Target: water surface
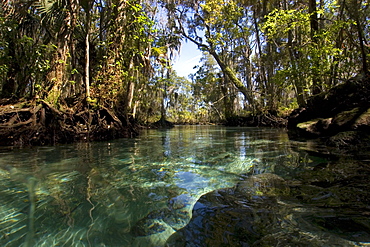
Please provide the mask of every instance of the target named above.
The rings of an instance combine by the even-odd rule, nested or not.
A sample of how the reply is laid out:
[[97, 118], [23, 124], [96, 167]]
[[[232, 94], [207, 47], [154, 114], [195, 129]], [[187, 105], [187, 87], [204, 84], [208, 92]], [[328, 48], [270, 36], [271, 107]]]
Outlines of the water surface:
[[[370, 243], [370, 211], [367, 179], [369, 162], [365, 156], [359, 160], [346, 156], [331, 156], [325, 148], [306, 142], [291, 142], [286, 132], [282, 130], [259, 128], [231, 128], [216, 126], [178, 126], [169, 130], [144, 130], [138, 138], [92, 143], [82, 143], [49, 147], [38, 147], [19, 149], [0, 149], [0, 246], [164, 246], [169, 237], [185, 229], [191, 220], [193, 207], [200, 198], [209, 198], [213, 190], [238, 187], [241, 183], [251, 187], [257, 186], [248, 182], [254, 176], [261, 174], [275, 174], [289, 187], [289, 193], [268, 195], [265, 189], [245, 190], [259, 200], [272, 197], [277, 198], [274, 202], [278, 207], [270, 206], [278, 221], [274, 227], [274, 235], [267, 237], [288, 241], [286, 236], [298, 231], [297, 246], [306, 246], [308, 240], [304, 236], [320, 244], [321, 238], [327, 246], [364, 246]], [[181, 246], [196, 246], [182, 242], [181, 238], [174, 244]], [[263, 205], [271, 203], [267, 199]]]

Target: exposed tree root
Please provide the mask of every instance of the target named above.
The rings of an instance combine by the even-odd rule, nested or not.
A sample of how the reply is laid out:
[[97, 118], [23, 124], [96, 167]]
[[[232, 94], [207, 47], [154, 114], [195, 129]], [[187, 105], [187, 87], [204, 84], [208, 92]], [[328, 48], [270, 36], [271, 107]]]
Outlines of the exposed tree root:
[[127, 123], [127, 121], [122, 122], [112, 111], [104, 107], [100, 107], [96, 109], [92, 109], [86, 104], [77, 104], [72, 107], [64, 106], [58, 109], [46, 101], [40, 100], [32, 100], [19, 103], [2, 105], [0, 109], [0, 145], [13, 146], [46, 145], [51, 145], [59, 143], [69, 143], [79, 141], [93, 141], [106, 140], [124, 137], [129, 137], [137, 134], [133, 125]]

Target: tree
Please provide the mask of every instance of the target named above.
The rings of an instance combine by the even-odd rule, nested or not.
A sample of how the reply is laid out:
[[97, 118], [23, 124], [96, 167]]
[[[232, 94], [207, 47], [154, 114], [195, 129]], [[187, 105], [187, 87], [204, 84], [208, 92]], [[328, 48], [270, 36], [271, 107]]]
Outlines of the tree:
[[198, 67], [198, 71], [192, 75], [193, 85], [193, 93], [198, 102], [199, 105], [206, 108], [209, 113], [211, 121], [217, 121], [223, 120], [227, 117], [232, 114], [233, 110], [233, 106], [230, 107], [227, 100], [223, 100], [231, 95], [229, 95], [227, 93], [226, 85], [224, 85], [224, 81], [221, 75], [220, 77], [221, 72], [216, 61], [211, 55], [206, 52], [204, 52], [202, 57], [200, 61], [202, 64]]
[[[177, 30], [186, 38], [198, 46], [201, 50], [206, 51], [213, 56], [223, 73], [244, 96], [249, 102], [253, 102], [253, 98], [250, 91], [237, 76], [235, 72], [227, 63], [223, 58], [221, 54], [231, 52], [228, 48], [223, 39], [225, 32], [234, 33], [242, 32], [243, 30], [239, 23], [242, 16], [242, 11], [235, 2], [231, 1], [227, 2], [217, 1], [212, 1], [198, 5], [198, 3], [190, 6], [184, 5], [174, 9], [172, 5], [167, 5], [167, 6], [172, 18], [177, 22]], [[224, 28], [229, 25], [228, 29]]]
[[[201, 118], [205, 121], [217, 121], [240, 114], [276, 113], [281, 109], [298, 105], [304, 107], [309, 96], [325, 91], [360, 72], [367, 73], [369, 56], [368, 39], [369, 28], [368, 17], [370, 13], [368, 2], [357, 0], [321, 1], [283, 1], [269, 0], [257, 1], [219, 0], [184, 2], [159, 1], [155, 2], [107, 0], [43, 0], [9, 1], [1, 1], [0, 18], [0, 93], [2, 98], [17, 98], [40, 99], [51, 107], [73, 111], [72, 107], [76, 102], [80, 102], [78, 110], [91, 113], [101, 106], [105, 114], [110, 108], [120, 122], [129, 126], [135, 118], [141, 121], [164, 119], [169, 116], [175, 119]], [[198, 67], [198, 72], [191, 77], [192, 90], [188, 81], [178, 78], [171, 69], [173, 59], [180, 47], [181, 39], [195, 43], [205, 53], [202, 65]], [[195, 111], [185, 116], [185, 111]], [[181, 88], [180, 83], [185, 83], [186, 87]], [[176, 114], [177, 109], [182, 115]], [[93, 119], [88, 117], [90, 123]]]
[[[310, 25], [310, 30], [312, 45], [317, 47], [318, 43], [318, 39], [317, 37], [319, 30], [318, 16], [317, 13], [316, 0], [309, 0], [309, 5]], [[318, 66], [319, 68], [318, 58], [314, 56], [312, 59], [314, 59], [312, 69], [313, 67], [312, 87], [312, 92], [313, 94], [317, 94], [321, 92], [321, 90], [319, 84], [319, 80], [317, 76]], [[317, 49], [319, 48], [314, 47]]]
[[345, 6], [348, 12], [351, 19], [354, 20], [354, 25], [355, 23], [358, 39], [358, 43], [360, 50], [362, 65], [362, 72], [367, 75], [368, 71], [367, 57], [369, 53], [368, 49], [369, 48], [365, 46], [366, 41], [364, 35], [365, 26], [367, 26], [366, 30], [369, 26], [363, 23], [366, 23], [366, 18], [364, 14], [362, 13], [369, 13], [368, 8], [369, 10], [369, 4], [364, 3], [363, 5], [362, 1], [358, 2], [358, 0], [351, 0], [348, 2], [350, 3], [342, 1]]
[[95, 0], [81, 0], [81, 6], [85, 13], [85, 24], [84, 22], [85, 30], [85, 92], [86, 98], [89, 102], [90, 98], [90, 39], [91, 15], [91, 11], [93, 7], [94, 1]]
[[49, 69], [50, 63], [49, 53], [53, 48], [44, 42], [44, 38], [48, 38], [47, 30], [43, 26], [37, 13], [36, 9], [33, 5], [34, 1], [25, 2], [13, 1], [4, 1], [0, 4], [1, 10], [1, 40], [0, 42], [2, 50], [1, 59], [1, 67], [5, 75], [0, 83], [2, 86], [2, 97], [13, 97], [18, 98], [26, 96], [34, 97], [36, 87], [41, 87], [41, 83], [44, 79], [43, 74]]
[[41, 15], [43, 26], [46, 27], [50, 35], [50, 41], [56, 49], [53, 53], [51, 68], [46, 76], [46, 79], [48, 83], [46, 92], [48, 101], [55, 104], [59, 102], [60, 98], [63, 94], [62, 88], [66, 86], [70, 80], [71, 71], [74, 69], [69, 66], [74, 57], [71, 57], [71, 51], [74, 51], [73, 47], [74, 45], [73, 39], [77, 21], [78, 2], [76, 0], [66, 1], [55, 0], [50, 2], [42, 1], [38, 2], [38, 8]]

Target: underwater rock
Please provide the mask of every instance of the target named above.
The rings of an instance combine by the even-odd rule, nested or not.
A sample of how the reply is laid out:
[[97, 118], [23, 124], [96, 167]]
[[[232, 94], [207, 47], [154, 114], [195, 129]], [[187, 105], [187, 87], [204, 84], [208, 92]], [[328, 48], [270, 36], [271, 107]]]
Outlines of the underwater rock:
[[160, 233], [165, 231], [166, 229], [166, 227], [162, 224], [164, 223], [159, 221], [159, 222], [155, 220], [151, 220], [149, 215], [149, 217], [147, 218], [145, 218], [139, 221], [132, 227], [131, 232], [134, 236], [148, 236], [154, 234]]
[[188, 194], [186, 193], [184, 193], [170, 199], [168, 203], [169, 208], [174, 210], [181, 209], [186, 207], [191, 206], [196, 202], [196, 199]]
[[258, 203], [258, 207], [248, 200], [240, 193], [234, 193], [235, 189], [225, 189], [213, 191], [202, 196], [194, 206], [192, 218], [190, 222], [186, 226], [175, 233], [167, 240], [167, 246], [244, 246], [248, 246], [262, 237], [271, 224], [277, 220], [276, 216], [270, 208], [270, 206], [274, 207], [275, 201], [270, 201], [270, 198], [265, 198], [264, 204]]
[[289, 193], [289, 186], [287, 186], [286, 181], [278, 175], [270, 173], [265, 173], [261, 174], [254, 175], [245, 180], [238, 183], [236, 187], [236, 192], [244, 194], [246, 196], [262, 195], [267, 196], [274, 196], [281, 195]]
[[132, 227], [131, 231], [133, 235], [138, 236], [147, 236], [163, 232], [170, 228], [174, 230], [180, 229], [186, 225], [189, 221], [191, 217], [191, 213], [192, 207], [197, 199], [186, 193], [184, 193], [170, 199], [168, 203], [168, 207], [157, 210], [150, 212], [147, 216], [140, 220]]
[[340, 132], [337, 134], [333, 136], [329, 137], [326, 143], [330, 146], [337, 147], [346, 147], [348, 148], [352, 146], [353, 147], [361, 143], [365, 135], [361, 135], [361, 132], [355, 131], [343, 131], [345, 132]]
[[175, 230], [178, 230], [185, 226], [189, 221], [191, 216], [189, 211], [187, 210], [178, 210], [171, 212], [163, 217], [163, 221], [168, 225]]
[[175, 233], [168, 240], [166, 246], [250, 246], [260, 239], [276, 226], [280, 218], [276, 196], [290, 190], [283, 179], [277, 175], [267, 173], [252, 176], [245, 180], [240, 182], [235, 188], [229, 188], [212, 191], [204, 195], [195, 203], [190, 221], [186, 226]]
[[[356, 246], [361, 242], [367, 243], [370, 239], [369, 225], [361, 213], [353, 218], [355, 211], [348, 214], [334, 211], [330, 206], [336, 208], [347, 200], [344, 195], [336, 196], [335, 192], [328, 189], [308, 184], [293, 184], [274, 174], [266, 173], [251, 176], [244, 181], [239, 182], [234, 188], [229, 188], [212, 191], [202, 196], [194, 206], [190, 222], [184, 227], [171, 235], [168, 239], [165, 246], [173, 247], [184, 246], [188, 247], [229, 246], [347, 246]], [[357, 203], [353, 208], [363, 208], [365, 203], [361, 204]], [[330, 186], [337, 188], [338, 192], [344, 190], [334, 184]], [[297, 200], [291, 198], [296, 195]], [[311, 205], [318, 205], [317, 209]], [[315, 170], [309, 171], [316, 174]], [[349, 201], [348, 206], [353, 203]]]

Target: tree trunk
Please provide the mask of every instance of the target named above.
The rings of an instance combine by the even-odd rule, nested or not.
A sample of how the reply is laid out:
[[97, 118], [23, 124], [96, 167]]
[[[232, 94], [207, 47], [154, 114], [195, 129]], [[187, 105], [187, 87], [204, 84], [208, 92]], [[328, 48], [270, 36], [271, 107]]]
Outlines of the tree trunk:
[[[167, 84], [170, 78], [170, 72], [168, 68], [166, 74], [166, 78], [165, 80], [164, 72], [164, 68], [162, 68], [162, 76], [163, 88], [162, 95], [161, 112], [161, 117], [160, 121], [164, 123], [166, 120], [166, 109], [167, 89]], [[166, 65], [167, 66], [168, 66], [167, 62]]]
[[212, 42], [209, 46], [199, 42], [185, 33], [185, 31], [182, 31], [183, 36], [195, 44], [200, 48], [202, 48], [208, 51], [210, 55], [212, 55], [215, 60], [220, 67], [224, 75], [228, 77], [232, 84], [236, 85], [235, 86], [243, 95], [248, 102], [253, 102], [252, 94], [251, 93], [248, 89], [237, 77], [235, 73], [230, 67], [225, 64], [217, 53], [212, 47]]
[[368, 74], [367, 56], [364, 43], [366, 43], [365, 42], [362, 25], [361, 22], [359, 15], [360, 15], [359, 10], [360, 7], [357, 1], [358, 0], [351, 0], [353, 1], [350, 7], [352, 9], [348, 12], [352, 15], [352, 19], [355, 20], [356, 24], [356, 27], [359, 41], [361, 57], [362, 57], [362, 72], [366, 74], [367, 72]]
[[131, 73], [125, 78], [123, 79], [127, 81], [127, 85], [126, 87], [122, 85], [117, 97], [117, 101], [115, 105], [117, 116], [118, 114], [121, 121], [125, 121], [128, 126], [130, 124], [129, 117], [131, 113], [132, 115], [132, 103], [134, 95], [135, 86], [135, 82], [133, 80], [133, 76], [131, 76], [133, 65], [134, 67], [133, 61], [132, 57], [129, 63], [128, 70]]
[[292, 68], [293, 68], [292, 79], [296, 92], [296, 96], [297, 102], [300, 107], [304, 107], [306, 104], [304, 94], [304, 85], [302, 85], [302, 80], [299, 79], [295, 72], [296, 71], [298, 70], [297, 65], [297, 59], [296, 57], [300, 55], [295, 51], [292, 38], [292, 33], [293, 32], [289, 31], [288, 36], [288, 46], [290, 59]]
[[[266, 73], [265, 90], [264, 95], [266, 95], [266, 106], [267, 108], [270, 112], [275, 114], [277, 111], [278, 106], [277, 99], [278, 96], [277, 91], [277, 87], [273, 81], [272, 80], [274, 73], [274, 62], [270, 60], [265, 59], [264, 65], [267, 69], [266, 68], [267, 75]], [[274, 48], [272, 44], [268, 41], [266, 44], [266, 50], [269, 52], [267, 53], [273, 55], [276, 51], [272, 48]]]
[[[259, 55], [259, 59], [257, 61], [260, 72], [259, 78], [260, 88], [263, 88], [263, 85], [267, 85], [267, 79], [265, 67], [262, 60], [262, 54], [263, 54], [262, 50], [262, 46], [260, 38], [260, 33], [258, 25], [257, 16], [256, 10], [253, 10], [253, 22], [256, 34], [257, 47]], [[266, 13], [267, 9], [266, 11], [265, 1], [263, 2], [264, 4], [263, 13]], [[261, 105], [263, 105], [263, 102], [261, 102]], [[263, 97], [260, 98], [263, 99]]]
[[[311, 39], [315, 49], [318, 49], [318, 45], [317, 34], [319, 29], [317, 12], [316, 1], [317, 0], [309, 0], [310, 25]], [[317, 94], [321, 92], [321, 89], [319, 85], [319, 79], [318, 74], [319, 68], [318, 57], [314, 56], [311, 58], [313, 59], [312, 78], [312, 93], [313, 95]]]
[[[339, 64], [339, 60], [337, 56], [334, 56], [331, 65], [330, 72], [331, 70], [330, 77], [328, 83], [327, 83], [329, 88], [330, 88], [335, 85], [335, 81], [337, 77]], [[339, 31], [338, 35], [335, 42], [335, 46], [337, 49], [341, 49], [343, 44], [343, 36], [344, 30], [342, 27]], [[341, 1], [343, 2], [340, 2], [340, 8], [338, 16], [338, 20], [340, 21], [344, 20], [344, 8], [345, 4], [344, 2], [345, 0]]]
[[85, 49], [85, 91], [86, 95], [85, 95], [87, 100], [90, 100], [90, 43], [89, 39], [90, 33], [90, 10], [87, 10], [86, 15], [86, 26]]
[[233, 105], [234, 98], [231, 94], [230, 96], [230, 90], [227, 85], [228, 85], [228, 77], [224, 77], [223, 80], [223, 85], [221, 86], [221, 90], [223, 95], [224, 113], [226, 119], [228, 119], [234, 116], [235, 114], [234, 103]]
[[[69, 94], [66, 96], [69, 97], [74, 96], [79, 93], [83, 90], [83, 79], [80, 75], [79, 73], [70, 73], [70, 78], [69, 79], [70, 81], [74, 81], [76, 83], [70, 83], [69, 86]], [[79, 13], [78, 0], [70, 0], [69, 8], [70, 12], [70, 25], [69, 29], [71, 33], [75, 31], [74, 30], [77, 24], [78, 14]], [[70, 59], [71, 70], [75, 70], [77, 67], [77, 57], [75, 44], [75, 40], [71, 38], [69, 39]]]
[[252, 53], [250, 45], [246, 42], [246, 52], [244, 57], [245, 63], [245, 75], [244, 75], [247, 85], [248, 90], [250, 91], [251, 96], [250, 98], [251, 102], [248, 102], [250, 106], [246, 105], [245, 109], [252, 111], [254, 114], [258, 107], [258, 106], [255, 100], [254, 100], [252, 91], [253, 91], [252, 72], [253, 69], [250, 61], [250, 57]]
[[219, 56], [216, 52], [212, 50], [208, 50], [209, 53], [213, 56], [223, 72], [224, 75], [228, 77], [230, 81], [234, 84], [247, 100], [250, 102], [252, 101], [249, 90], [245, 87], [245, 86], [237, 77], [234, 71], [221, 60]]
[[61, 94], [63, 84], [64, 86], [65, 80], [66, 69], [67, 57], [68, 51], [69, 51], [67, 42], [68, 38], [61, 35], [60, 35], [57, 40], [58, 44], [58, 49], [55, 53], [55, 55], [53, 61], [54, 63], [52, 71], [48, 74], [48, 81], [52, 84], [51, 88], [48, 93], [47, 97], [47, 101], [53, 104], [55, 104], [59, 101]]
[[1, 97], [5, 98], [9, 98], [15, 96], [17, 93], [18, 84], [16, 78], [17, 73], [20, 69], [14, 58], [16, 56], [15, 53], [15, 49], [16, 47], [14, 42], [10, 40], [9, 45], [9, 51], [8, 56], [13, 58], [12, 63], [10, 63], [10, 64], [5, 77], [5, 82], [2, 86]]

